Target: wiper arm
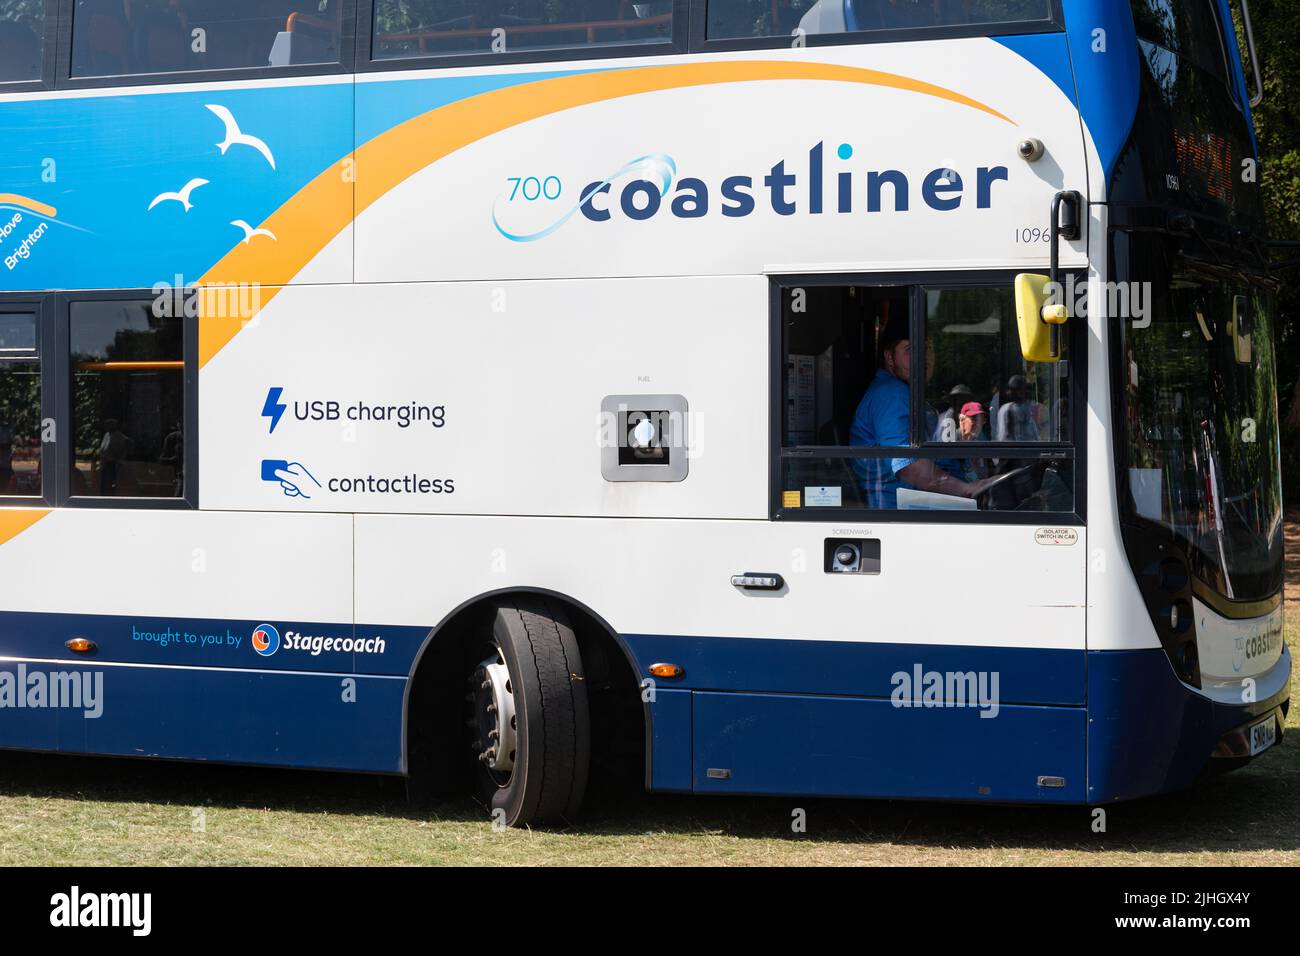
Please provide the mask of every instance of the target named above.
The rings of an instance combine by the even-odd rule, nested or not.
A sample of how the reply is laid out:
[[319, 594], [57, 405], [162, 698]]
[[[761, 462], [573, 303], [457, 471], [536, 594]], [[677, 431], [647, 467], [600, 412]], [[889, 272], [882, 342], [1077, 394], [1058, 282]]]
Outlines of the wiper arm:
[[1233, 271], [1216, 250], [1211, 242], [1196, 226], [1195, 217], [1187, 213], [1175, 213], [1170, 217], [1170, 227], [1191, 235], [1201, 243], [1214, 259], [1218, 266], [1228, 271]]

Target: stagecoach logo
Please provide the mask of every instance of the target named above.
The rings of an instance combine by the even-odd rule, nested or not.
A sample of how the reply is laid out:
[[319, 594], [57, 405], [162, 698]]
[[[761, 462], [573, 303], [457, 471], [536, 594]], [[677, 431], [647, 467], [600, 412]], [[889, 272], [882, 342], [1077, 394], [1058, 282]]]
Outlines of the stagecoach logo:
[[282, 642], [279, 631], [271, 624], [261, 624], [253, 631], [251, 642], [254, 649], [260, 656], [267, 657], [274, 655], [282, 646], [286, 652], [303, 651], [316, 658], [323, 653], [374, 654], [385, 654], [386, 642], [383, 637], [377, 635], [372, 637], [346, 636], [341, 637], [310, 635], [286, 629]]
[[260, 656], [267, 657], [274, 655], [280, 647], [280, 636], [278, 631], [273, 625], [263, 624], [257, 627], [252, 634], [252, 645], [254, 649]]

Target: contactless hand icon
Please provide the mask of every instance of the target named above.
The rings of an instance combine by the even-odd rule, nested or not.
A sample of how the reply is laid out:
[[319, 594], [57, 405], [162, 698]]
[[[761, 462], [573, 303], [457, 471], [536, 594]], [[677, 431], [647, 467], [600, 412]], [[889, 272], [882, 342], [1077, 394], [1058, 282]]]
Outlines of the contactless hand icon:
[[[299, 462], [290, 462], [286, 460], [267, 459], [261, 462], [261, 477], [263, 481], [278, 482], [285, 496], [290, 498], [299, 497], [310, 500], [310, 495], [305, 492], [304, 488], [310, 489], [312, 485], [320, 489], [320, 484], [308, 470]], [[309, 480], [311, 485], [306, 484]]]

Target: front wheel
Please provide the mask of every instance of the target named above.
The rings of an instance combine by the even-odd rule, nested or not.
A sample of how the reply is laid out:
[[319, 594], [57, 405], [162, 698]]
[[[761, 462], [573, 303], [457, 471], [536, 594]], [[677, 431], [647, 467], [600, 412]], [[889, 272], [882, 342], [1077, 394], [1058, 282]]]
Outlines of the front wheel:
[[579, 808], [586, 788], [590, 750], [590, 729], [585, 677], [577, 641], [563, 607], [542, 597], [522, 596], [497, 609], [490, 629], [477, 644], [467, 697], [471, 712], [467, 720], [471, 751], [477, 761], [476, 777], [494, 818], [513, 826], [572, 820]]

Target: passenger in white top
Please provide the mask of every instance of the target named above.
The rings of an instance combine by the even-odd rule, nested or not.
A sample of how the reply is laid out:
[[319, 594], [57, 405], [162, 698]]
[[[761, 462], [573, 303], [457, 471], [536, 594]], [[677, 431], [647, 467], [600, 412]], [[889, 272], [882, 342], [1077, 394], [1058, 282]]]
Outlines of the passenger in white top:
[[1002, 442], [1036, 442], [1040, 440], [1034, 404], [1027, 399], [1027, 383], [1024, 375], [1014, 375], [1008, 380], [1005, 400], [1000, 405], [997, 412], [995, 440]]

